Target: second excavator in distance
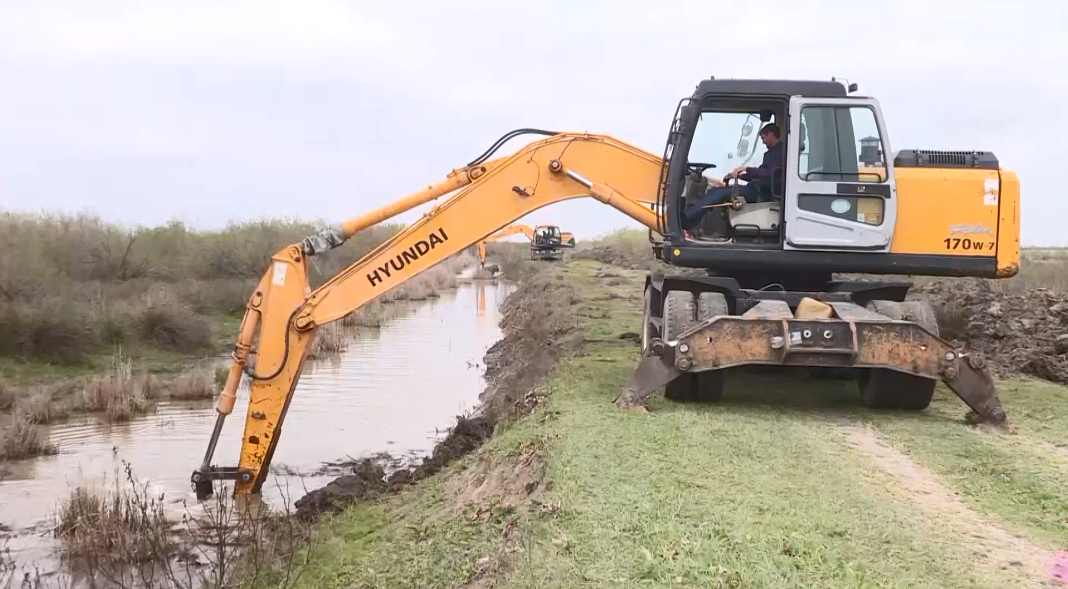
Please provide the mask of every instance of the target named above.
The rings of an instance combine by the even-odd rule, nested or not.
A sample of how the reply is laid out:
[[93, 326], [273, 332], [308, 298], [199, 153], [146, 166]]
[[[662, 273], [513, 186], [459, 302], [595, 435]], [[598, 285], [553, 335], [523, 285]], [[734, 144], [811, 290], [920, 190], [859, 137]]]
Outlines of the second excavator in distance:
[[[1017, 274], [1020, 260], [1020, 181], [987, 151], [891, 150], [888, 130], [878, 101], [836, 81], [706, 79], [679, 104], [671, 120], [662, 157], [606, 135], [520, 129], [504, 135], [484, 153], [439, 182], [383, 208], [318, 232], [277, 252], [248, 301], [205, 456], [190, 478], [200, 498], [212, 494], [214, 480], [235, 480], [234, 494], [259, 493], [280, 438], [284, 422], [315, 331], [539, 208], [569, 199], [592, 197], [649, 229], [651, 254], [667, 265], [703, 269], [704, 274], [651, 272], [645, 278], [640, 360], [615, 402], [622, 407], [643, 407], [649, 394], [661, 390], [669, 399], [717, 401], [724, 392], [724, 372], [747, 366], [845, 370], [854, 374], [860, 403], [873, 408], [923, 410], [941, 380], [983, 421], [1004, 424], [1006, 417], [984, 358], [941, 339], [930, 304], [905, 298], [912, 284], [906, 281], [841, 281], [834, 273], [1005, 278]], [[314, 290], [308, 283], [308, 259], [338, 246], [363, 229], [448, 194], [419, 219]], [[250, 380], [250, 395], [238, 465], [223, 468], [212, 463], [216, 445], [243, 378]], [[493, 157], [509, 139], [523, 135], [541, 136], [513, 153]], [[731, 169], [720, 178], [705, 176], [713, 168]]]
[[563, 260], [564, 249], [575, 248], [575, 241], [572, 233], [562, 232], [558, 226], [542, 224], [532, 227], [521, 224], [514, 224], [500, 230], [480, 241], [477, 246], [477, 255], [480, 266], [490, 272], [495, 273], [499, 270], [499, 265], [486, 263], [486, 247], [488, 243], [498, 241], [514, 235], [523, 234], [530, 240], [530, 260], [543, 260], [558, 261]]

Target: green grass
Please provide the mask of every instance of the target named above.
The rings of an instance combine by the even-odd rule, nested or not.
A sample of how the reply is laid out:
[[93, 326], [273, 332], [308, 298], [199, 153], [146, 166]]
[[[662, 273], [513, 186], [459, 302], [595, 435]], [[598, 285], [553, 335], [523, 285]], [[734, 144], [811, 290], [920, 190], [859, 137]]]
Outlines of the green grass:
[[[919, 414], [873, 412], [859, 407], [856, 390], [849, 382], [732, 374], [722, 403], [714, 405], [672, 404], [657, 396], [650, 414], [619, 411], [611, 402], [635, 365], [637, 346], [617, 335], [635, 330], [640, 318], [641, 273], [576, 260], [563, 267], [546, 268], [574, 287], [572, 309], [578, 328], [589, 340], [578, 356], [565, 360], [544, 385], [548, 400], [460, 464], [399, 496], [359, 505], [323, 523], [323, 539], [301, 581], [307, 587], [453, 587], [473, 579], [479, 559], [489, 556], [500, 562], [497, 587], [1019, 587], [1018, 573], [984, 564], [965, 527], [926, 514], [919, 499], [902, 491], [899, 481], [843, 438], [843, 425], [870, 423], [884, 440], [928, 470], [984, 520], [1022, 534], [1040, 548], [1054, 549], [1068, 545], [1064, 519], [1068, 511], [1068, 478], [1057, 445], [1065, 443], [1065, 388], [1026, 381], [1002, 382], [1003, 400], [1016, 427], [1015, 435], [982, 432], [962, 424], [964, 405], [942, 390], [930, 411]], [[446, 481], [460, 470], [494, 455], [513, 454], [532, 443], [544, 448], [548, 510], [532, 505], [508, 511], [489, 504], [480, 518], [471, 510], [455, 513]]]
[[945, 483], [959, 492], [966, 503], [984, 513], [992, 520], [1015, 532], [1035, 538], [1050, 546], [1068, 549], [1068, 452], [1056, 446], [1068, 443], [1068, 429], [1055, 429], [1065, 421], [1068, 391], [1062, 387], [1031, 381], [1008, 381], [1000, 383], [1001, 396], [1015, 431], [1001, 432], [960, 426], [964, 412], [958, 399], [941, 386], [930, 412], [919, 415], [869, 415], [874, 426], [897, 448], [928, 467]]

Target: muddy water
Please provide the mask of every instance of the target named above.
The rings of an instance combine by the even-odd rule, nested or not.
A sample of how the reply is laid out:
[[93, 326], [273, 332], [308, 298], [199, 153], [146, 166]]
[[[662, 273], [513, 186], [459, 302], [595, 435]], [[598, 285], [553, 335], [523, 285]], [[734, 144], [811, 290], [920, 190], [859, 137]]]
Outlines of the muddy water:
[[[348, 332], [348, 349], [335, 357], [309, 361], [296, 390], [262, 499], [278, 506], [286, 496], [290, 502], [333, 478], [320, 472], [323, 462], [383, 452], [398, 456], [427, 455], [455, 416], [473, 409], [484, 386], [482, 358], [489, 347], [499, 339], [499, 305], [513, 287], [505, 282], [475, 281], [427, 302], [411, 303], [383, 327]], [[61, 452], [56, 456], [5, 464], [0, 487], [0, 550], [5, 539], [20, 562], [54, 562], [55, 547], [48, 535], [58, 503], [78, 484], [104, 489], [113, 485], [117, 474], [124, 479], [123, 462], [130, 463], [136, 478], [165, 493], [169, 508], [178, 516], [184, 511], [183, 500], [195, 510], [196, 500], [189, 486], [189, 476], [202, 457], [215, 419], [211, 402], [160, 405], [157, 412], [122, 425], [106, 426], [91, 416], [51, 427], [48, 433]], [[227, 422], [215, 456], [217, 465], [236, 465], [246, 406], [240, 403]], [[246, 388], [238, 395], [247, 402]]]

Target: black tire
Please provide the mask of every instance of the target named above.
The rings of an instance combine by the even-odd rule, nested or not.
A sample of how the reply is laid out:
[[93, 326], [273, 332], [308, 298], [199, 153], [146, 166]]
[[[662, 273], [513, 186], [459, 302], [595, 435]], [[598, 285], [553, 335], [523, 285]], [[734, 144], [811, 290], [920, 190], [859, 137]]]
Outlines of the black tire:
[[664, 305], [664, 340], [673, 342], [681, 334], [696, 324], [696, 315], [693, 294], [687, 291], [670, 291], [665, 298]]
[[700, 294], [698, 301], [698, 310], [697, 321], [703, 322], [716, 316], [729, 315], [729, 309], [727, 301], [724, 295], [720, 293], [707, 292]]
[[[722, 369], [702, 372], [696, 374], [696, 389], [693, 396], [698, 402], [718, 402], [722, 397], [725, 379], [725, 373]], [[697, 318], [698, 322], [704, 322], [714, 317], [729, 315], [729, 307], [725, 296], [720, 293], [705, 292], [698, 295]]]
[[652, 329], [650, 324], [653, 289], [646, 287], [644, 297], [644, 303], [641, 334], [641, 353], [644, 354], [648, 348], [650, 340], [652, 339], [651, 334]]
[[931, 304], [925, 301], [916, 300], [899, 303], [903, 319], [915, 323], [936, 337], [940, 337], [939, 329], [936, 314]]
[[[865, 406], [878, 409], [901, 409], [913, 411], [925, 410], [930, 404], [937, 384], [936, 380], [919, 377], [886, 369], [872, 369], [863, 371], [857, 383]], [[892, 319], [913, 322], [938, 338], [939, 331], [933, 307], [928, 302], [912, 300], [903, 302], [883, 301], [873, 301], [866, 305], [868, 309]]]
[[[693, 294], [687, 291], [670, 291], [665, 298], [664, 305], [664, 313], [662, 325], [664, 341], [675, 341], [679, 335], [692, 327], [696, 322], [696, 317]], [[695, 399], [698, 386], [697, 374], [691, 374], [687, 373], [679, 376], [665, 386], [665, 398], [678, 402], [687, 402]]]
[[894, 371], [887, 369], [870, 369], [862, 373], [858, 383], [864, 406], [875, 409], [901, 409], [917, 411], [926, 409], [932, 400], [937, 381]]
[[899, 303], [893, 301], [875, 300], [868, 303], [865, 307], [869, 310], [884, 316], [892, 320], [903, 320], [903, 312]]
[[707, 402], [711, 403], [721, 401], [725, 383], [725, 370], [712, 370], [710, 371], [700, 372], [693, 375], [696, 379], [695, 386], [692, 396], [693, 400], [700, 402]]

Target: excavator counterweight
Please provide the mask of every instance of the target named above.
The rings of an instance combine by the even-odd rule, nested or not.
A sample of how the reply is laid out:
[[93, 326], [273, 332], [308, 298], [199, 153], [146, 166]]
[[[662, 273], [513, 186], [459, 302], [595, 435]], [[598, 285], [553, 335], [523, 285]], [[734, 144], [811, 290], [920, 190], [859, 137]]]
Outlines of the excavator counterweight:
[[[706, 275], [650, 273], [646, 276], [639, 365], [616, 401], [623, 407], [643, 406], [648, 395], [662, 389], [667, 399], [717, 401], [724, 392], [724, 372], [756, 365], [846, 371], [855, 378], [861, 404], [876, 409], [925, 410], [940, 379], [982, 420], [1003, 424], [1006, 418], [984, 358], [941, 340], [931, 305], [909, 296], [909, 281], [835, 281], [834, 273], [1010, 278], [1020, 267], [1019, 179], [987, 151], [892, 150], [878, 101], [855, 96], [837, 81], [703, 80], [674, 113], [662, 158], [607, 135], [520, 129], [504, 136], [482, 155], [437, 183], [380, 209], [319, 232], [278, 251], [250, 297], [217, 409], [218, 418], [203, 459], [191, 478], [199, 498], [212, 494], [215, 480], [234, 480], [236, 495], [260, 492], [315, 331], [474, 244], [484, 262], [484, 246], [529, 213], [567, 199], [594, 198], [648, 229], [652, 255], [665, 265], [704, 269]], [[332, 250], [363, 229], [436, 199], [443, 199], [412, 224], [314, 290], [308, 282], [308, 258]], [[243, 378], [252, 383], [238, 466], [217, 468], [213, 463], [215, 449]], [[551, 256], [574, 240], [554, 225], [531, 229], [532, 257], [541, 232]], [[542, 136], [513, 153], [490, 160], [506, 141], [523, 133]], [[721, 180], [704, 175], [716, 167], [732, 168]]]

